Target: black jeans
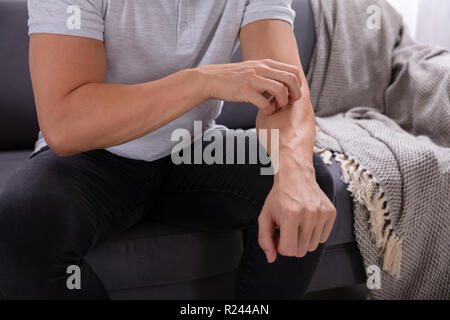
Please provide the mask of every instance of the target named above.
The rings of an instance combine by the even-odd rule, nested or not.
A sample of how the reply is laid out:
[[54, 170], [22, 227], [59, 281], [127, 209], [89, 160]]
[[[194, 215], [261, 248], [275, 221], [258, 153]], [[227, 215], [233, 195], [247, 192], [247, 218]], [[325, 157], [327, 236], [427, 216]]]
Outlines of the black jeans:
[[[67, 158], [60, 158], [48, 149], [28, 160], [12, 177], [0, 197], [0, 294], [7, 299], [23, 298], [92, 299], [106, 299], [108, 295], [101, 281], [83, 259], [91, 248], [100, 242], [138, 222], [147, 214], [153, 214], [156, 221], [205, 230], [246, 229], [247, 238], [236, 282], [236, 297], [240, 299], [285, 299], [302, 298], [318, 264], [323, 250], [323, 245], [303, 258], [277, 257], [276, 263], [268, 264], [257, 242], [258, 227], [257, 219], [266, 197], [273, 184], [273, 177], [260, 174], [260, 165], [251, 164], [239, 165], [174, 165], [169, 157], [151, 162], [140, 161], [120, 157], [103, 150], [90, 151]], [[331, 175], [319, 156], [313, 155], [317, 182], [328, 197], [334, 201], [334, 188]], [[68, 265], [81, 266], [81, 290], [68, 290], [66, 285]]]

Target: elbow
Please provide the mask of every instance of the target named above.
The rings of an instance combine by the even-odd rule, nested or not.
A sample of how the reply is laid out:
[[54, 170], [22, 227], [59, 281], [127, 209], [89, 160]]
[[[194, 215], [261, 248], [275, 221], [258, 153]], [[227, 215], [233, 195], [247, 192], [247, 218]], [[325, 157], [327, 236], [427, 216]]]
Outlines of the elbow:
[[70, 157], [80, 152], [78, 151], [80, 135], [75, 133], [80, 131], [76, 127], [78, 122], [74, 118], [70, 116], [70, 112], [67, 111], [67, 107], [64, 101], [53, 100], [48, 103], [41, 103], [36, 105], [38, 113], [39, 126], [44, 139], [49, 148], [57, 155], [64, 158]]
[[50, 149], [57, 155], [64, 158], [71, 157], [77, 153], [74, 147], [74, 144], [68, 136], [67, 133], [63, 133], [58, 130], [45, 130], [47, 131], [42, 130], [43, 135], [46, 142]]
[[50, 149], [57, 155], [62, 158], [67, 158], [72, 156], [76, 154], [78, 154], [72, 150], [65, 148], [57, 147], [57, 148], [50, 146]]

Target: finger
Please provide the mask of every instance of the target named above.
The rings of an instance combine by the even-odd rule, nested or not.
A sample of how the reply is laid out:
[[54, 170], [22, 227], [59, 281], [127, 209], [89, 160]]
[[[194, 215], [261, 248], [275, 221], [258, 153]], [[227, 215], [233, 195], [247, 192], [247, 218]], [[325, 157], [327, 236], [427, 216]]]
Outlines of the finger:
[[298, 236], [298, 225], [294, 223], [288, 222], [280, 225], [280, 238], [278, 246], [278, 252], [282, 255], [291, 257], [296, 256], [297, 252]]
[[291, 102], [295, 101], [301, 98], [302, 95], [301, 90], [301, 84], [295, 74], [286, 71], [282, 71], [268, 67], [269, 68], [262, 68], [258, 70], [258, 74], [263, 77], [274, 80], [278, 82], [283, 83], [288, 90], [289, 96], [291, 98]]
[[259, 224], [258, 243], [261, 248], [264, 252], [266, 256], [268, 263], [271, 263], [275, 261], [277, 252], [276, 248], [275, 231], [275, 225], [272, 220], [271, 215], [266, 212], [265, 206], [264, 206], [258, 220]]
[[312, 252], [316, 250], [318, 246], [320, 241], [323, 228], [323, 224], [317, 225], [319, 226], [314, 227], [313, 231], [311, 235], [311, 240], [310, 238], [308, 252]]
[[321, 233], [320, 240], [319, 242], [321, 243], [325, 243], [329, 237], [332, 230], [332, 228], [334, 224], [334, 219], [329, 219], [325, 224], [325, 225]]
[[[265, 98], [269, 100], [274, 106], [274, 109], [277, 110], [281, 109], [282, 108], [278, 103], [275, 96], [270, 93], [266, 91], [265, 90], [262, 94]], [[290, 97], [289, 100], [290, 101]], [[288, 102], [290, 103], [292, 102]]]
[[303, 223], [300, 227], [299, 229], [298, 244], [297, 253], [297, 257], [304, 257], [306, 254], [309, 248], [310, 241], [313, 230], [313, 224], [311, 220], [312, 219], [305, 219]]
[[255, 81], [254, 81], [253, 85], [255, 89], [262, 93], [266, 91], [275, 97], [280, 107], [284, 107], [288, 105], [289, 101], [289, 93], [287, 89], [283, 83], [263, 77], [257, 76]]
[[274, 60], [270, 59], [266, 59], [262, 61], [264, 62], [263, 63], [272, 68], [283, 71], [288, 72], [293, 74], [297, 77], [300, 88], [302, 85], [301, 68], [297, 66], [284, 63]]
[[264, 97], [261, 93], [256, 90], [254, 92], [250, 93], [247, 97], [247, 102], [251, 103], [260, 109], [263, 114], [267, 116], [271, 115], [275, 112], [275, 108], [274, 104]]
[[269, 99], [269, 102], [273, 104], [275, 100], [274, 100], [275, 98], [276, 97], [267, 91], [263, 91], [262, 94], [268, 101]]

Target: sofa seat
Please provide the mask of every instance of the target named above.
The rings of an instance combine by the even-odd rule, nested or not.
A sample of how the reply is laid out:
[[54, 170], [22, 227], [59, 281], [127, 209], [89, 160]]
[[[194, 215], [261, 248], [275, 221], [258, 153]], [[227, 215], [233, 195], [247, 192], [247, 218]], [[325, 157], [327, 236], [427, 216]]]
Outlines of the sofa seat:
[[[162, 287], [216, 277], [235, 272], [237, 268], [243, 248], [242, 234], [239, 230], [223, 232], [198, 232], [160, 223], [147, 219], [136, 225], [114, 238], [99, 245], [85, 259], [102, 280], [112, 297], [122, 297], [130, 290], [136, 291], [146, 289], [147, 291], [158, 290]], [[226, 287], [216, 288], [228, 297], [232, 297], [234, 286], [232, 277], [230, 282]]]

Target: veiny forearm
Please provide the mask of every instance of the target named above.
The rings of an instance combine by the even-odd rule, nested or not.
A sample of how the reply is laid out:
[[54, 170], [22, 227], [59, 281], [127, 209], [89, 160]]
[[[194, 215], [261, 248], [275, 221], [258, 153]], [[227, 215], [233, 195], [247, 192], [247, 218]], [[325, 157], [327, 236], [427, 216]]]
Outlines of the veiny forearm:
[[121, 84], [95, 83], [88, 83], [70, 92], [59, 100], [57, 111], [47, 115], [44, 120], [49, 122], [48, 126], [41, 123], [41, 128], [51, 128], [51, 132], [43, 132], [44, 136], [51, 147], [63, 156], [67, 156], [89, 150], [109, 147], [127, 142], [149, 133], [182, 115], [204, 101], [202, 96], [200, 80], [195, 70], [187, 69], [159, 80], [140, 84], [127, 85]]
[[258, 22], [247, 25], [241, 32], [241, 41], [244, 59], [261, 59], [268, 58], [292, 65], [298, 66], [302, 85], [302, 97], [291, 105], [287, 106], [271, 116], [265, 116], [259, 112], [257, 122], [257, 129], [280, 129], [279, 172], [283, 171], [283, 167], [293, 168], [292, 167], [305, 169], [305, 173], [313, 171], [312, 156], [315, 138], [315, 119], [313, 109], [310, 100], [309, 89], [302, 69], [296, 41], [292, 29], [287, 23], [280, 21], [272, 21], [272, 23]]
[[[267, 129], [270, 137], [270, 129], [279, 129], [279, 154], [276, 158], [279, 160], [277, 173], [284, 171], [284, 168], [298, 168], [305, 172], [313, 172], [312, 156], [315, 138], [315, 119], [313, 110], [309, 99], [309, 95], [305, 91], [302, 98], [291, 105], [282, 109], [272, 116], [264, 116], [259, 112], [256, 125], [258, 130], [263, 129]], [[270, 143], [267, 148], [270, 155], [272, 156], [270, 148]]]
[[[308, 253], [316, 250], [320, 242], [325, 242], [329, 235], [336, 215], [335, 209], [326, 195], [322, 192], [315, 179], [313, 160], [313, 151], [315, 136], [315, 119], [310, 99], [309, 90], [301, 66], [296, 41], [291, 26], [280, 20], [263, 20], [246, 25], [241, 31], [241, 42], [244, 59], [257, 59], [268, 58], [296, 66], [295, 75], [302, 84], [302, 98], [293, 97], [287, 105], [280, 105], [281, 109], [273, 115], [266, 116], [258, 113], [257, 129], [279, 129], [279, 154], [269, 148], [269, 152], [275, 169], [274, 184], [266, 199], [258, 219], [259, 232], [258, 237], [258, 243], [265, 253], [269, 263], [275, 261], [277, 254], [301, 258]], [[279, 229], [279, 239], [275, 235], [275, 229]]]

